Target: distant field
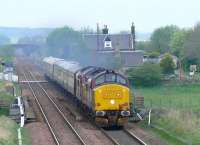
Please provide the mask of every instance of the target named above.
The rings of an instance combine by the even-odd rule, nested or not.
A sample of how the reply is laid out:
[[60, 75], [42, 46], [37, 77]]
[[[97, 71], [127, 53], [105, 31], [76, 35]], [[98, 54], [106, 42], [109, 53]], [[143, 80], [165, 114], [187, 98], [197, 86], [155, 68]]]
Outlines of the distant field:
[[[179, 137], [186, 141], [189, 144], [200, 144], [200, 112], [200, 85], [162, 85], [164, 86], [159, 86], [151, 88], [138, 88], [134, 89], [135, 93], [138, 95], [144, 96], [145, 100], [145, 105], [147, 108], [151, 108], [155, 110], [152, 114], [152, 124], [162, 128], [168, 132], [170, 132], [170, 136], [171, 135], [175, 137]], [[164, 136], [164, 138], [169, 142], [167, 143], [177, 145], [181, 143], [178, 143], [168, 136]], [[159, 135], [161, 133], [155, 132]]]
[[149, 108], [167, 108], [182, 109], [191, 110], [195, 112], [200, 111], [200, 85], [162, 85], [164, 86], [160, 86], [151, 88], [140, 88], [134, 89], [135, 93], [138, 95], [144, 96], [145, 100], [145, 106]]

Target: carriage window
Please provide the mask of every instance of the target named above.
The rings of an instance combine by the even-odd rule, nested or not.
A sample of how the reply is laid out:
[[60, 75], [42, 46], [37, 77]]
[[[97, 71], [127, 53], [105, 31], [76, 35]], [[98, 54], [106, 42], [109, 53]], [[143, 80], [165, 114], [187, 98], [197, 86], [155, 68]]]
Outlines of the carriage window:
[[117, 75], [117, 81], [118, 83], [126, 85], [126, 79], [125, 79], [119, 75]]
[[104, 78], [105, 80], [104, 75], [99, 76], [96, 80], [95, 83], [97, 85], [104, 83]]
[[115, 82], [116, 80], [116, 75], [111, 73], [107, 74], [106, 75], [106, 82]]

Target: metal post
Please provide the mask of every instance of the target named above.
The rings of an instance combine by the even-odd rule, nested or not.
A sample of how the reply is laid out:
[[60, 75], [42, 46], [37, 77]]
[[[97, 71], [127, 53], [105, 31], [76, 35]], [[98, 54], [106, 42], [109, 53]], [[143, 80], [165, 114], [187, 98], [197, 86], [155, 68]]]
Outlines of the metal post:
[[150, 108], [149, 115], [148, 124], [150, 127], [151, 123], [151, 110]]

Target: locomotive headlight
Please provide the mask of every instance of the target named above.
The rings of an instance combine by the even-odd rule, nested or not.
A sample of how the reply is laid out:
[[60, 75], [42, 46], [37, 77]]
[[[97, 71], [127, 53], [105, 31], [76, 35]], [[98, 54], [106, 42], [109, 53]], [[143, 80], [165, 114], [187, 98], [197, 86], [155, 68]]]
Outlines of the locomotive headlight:
[[105, 116], [106, 112], [104, 111], [96, 111], [96, 116]]
[[111, 99], [113, 100], [110, 100], [110, 102], [113, 106], [115, 104], [115, 100]]
[[130, 116], [130, 111], [121, 111], [121, 115], [124, 116]]

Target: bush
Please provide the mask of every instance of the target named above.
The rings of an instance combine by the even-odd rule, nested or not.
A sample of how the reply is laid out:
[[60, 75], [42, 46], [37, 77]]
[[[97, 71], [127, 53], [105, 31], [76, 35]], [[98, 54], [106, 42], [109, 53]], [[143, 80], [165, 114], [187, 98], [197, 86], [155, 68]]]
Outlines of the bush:
[[156, 58], [161, 54], [159, 52], [155, 51], [152, 52], [148, 54], [149, 58]]
[[175, 65], [173, 61], [173, 59], [169, 53], [165, 54], [164, 58], [160, 61], [160, 65], [162, 69], [162, 72], [165, 74], [170, 74], [174, 73]]
[[128, 73], [128, 77], [130, 81], [133, 85], [140, 86], [152, 86], [160, 84], [161, 80], [161, 69], [159, 65], [157, 64], [148, 63], [144, 63], [142, 66], [136, 69], [132, 69], [128, 70], [127, 75]]

